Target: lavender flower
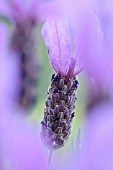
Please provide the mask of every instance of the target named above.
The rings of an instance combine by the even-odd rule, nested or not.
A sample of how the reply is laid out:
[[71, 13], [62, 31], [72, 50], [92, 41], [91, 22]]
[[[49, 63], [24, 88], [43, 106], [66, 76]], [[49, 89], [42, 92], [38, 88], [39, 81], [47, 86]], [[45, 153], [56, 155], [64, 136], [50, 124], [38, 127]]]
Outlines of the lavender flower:
[[77, 66], [77, 54], [73, 56], [71, 56], [71, 37], [68, 26], [68, 23], [62, 19], [54, 19], [56, 20], [49, 19], [43, 26], [42, 31], [42, 35], [44, 39], [46, 45], [48, 49], [49, 57], [53, 67], [56, 72], [56, 74], [52, 75], [52, 79], [51, 80], [52, 82], [47, 94], [47, 98], [45, 103], [44, 116], [42, 123], [41, 121], [42, 126], [42, 130], [41, 134], [42, 140], [47, 147], [51, 149], [56, 149], [61, 147], [65, 144], [68, 139], [71, 132], [72, 120], [73, 122], [74, 115], [75, 103], [77, 98], [76, 97], [76, 89], [78, 88], [78, 84], [79, 84], [76, 78], [77, 74], [81, 71], [82, 68]]

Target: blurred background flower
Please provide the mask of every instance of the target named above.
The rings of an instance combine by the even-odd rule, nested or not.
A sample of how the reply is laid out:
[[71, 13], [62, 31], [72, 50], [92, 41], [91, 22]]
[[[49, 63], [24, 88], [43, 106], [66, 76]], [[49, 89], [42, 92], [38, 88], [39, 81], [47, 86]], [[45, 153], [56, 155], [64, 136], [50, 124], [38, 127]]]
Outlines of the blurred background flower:
[[[43, 161], [45, 161], [45, 157], [43, 151], [40, 146], [40, 140], [38, 131], [38, 127], [34, 124], [31, 123], [27, 120], [25, 118], [21, 113], [23, 112], [15, 103], [15, 92], [18, 90], [16, 85], [17, 81], [17, 77], [18, 71], [17, 67], [15, 67], [17, 62], [7, 47], [8, 30], [6, 26], [6, 25], [1, 24], [0, 27], [0, 38], [1, 36], [0, 45], [1, 43], [0, 49], [1, 53], [0, 58], [0, 65], [1, 63], [0, 72], [0, 94], [1, 92], [0, 99], [0, 162], [1, 162], [0, 166], [1, 170], [12, 169], [16, 170], [17, 169], [36, 169], [41, 168], [39, 169], [44, 169], [45, 164], [40, 163]], [[9, 59], [9, 57], [11, 54], [13, 58]]]

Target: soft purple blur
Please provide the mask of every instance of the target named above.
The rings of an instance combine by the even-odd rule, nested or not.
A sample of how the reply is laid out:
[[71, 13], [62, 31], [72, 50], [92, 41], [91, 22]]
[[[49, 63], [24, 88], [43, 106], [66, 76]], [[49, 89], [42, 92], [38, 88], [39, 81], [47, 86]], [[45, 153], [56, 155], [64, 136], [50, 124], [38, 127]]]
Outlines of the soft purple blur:
[[113, 168], [113, 160], [112, 162], [113, 154], [113, 117], [112, 113], [113, 111], [113, 107], [112, 105], [108, 103], [103, 103], [105, 104], [100, 105], [92, 110], [92, 114], [87, 120], [84, 126], [84, 137], [82, 142], [81, 155], [79, 159], [78, 164], [77, 170], [109, 170], [107, 169], [112, 170]]
[[[15, 93], [17, 92], [17, 88], [16, 87], [18, 82], [17, 78], [18, 70], [18, 65], [13, 54], [7, 49], [8, 45], [7, 46], [8, 40], [8, 30], [6, 26], [1, 24], [0, 27], [0, 49], [1, 53], [0, 58], [0, 108], [0, 168], [1, 170], [5, 170], [7, 166], [13, 170], [26, 170], [24, 169], [31, 170], [35, 170], [39, 169], [44, 170], [46, 163], [45, 158], [46, 160], [45, 155], [42, 148], [41, 147], [41, 142], [40, 140], [38, 127], [29, 123], [21, 113], [23, 111], [15, 105], [14, 98], [15, 100]], [[21, 114], [16, 114], [19, 113]]]
[[[10, 165], [11, 169], [13, 170], [17, 170], [17, 169], [21, 170], [25, 170], [26, 169], [31, 170], [31, 169], [35, 170], [39, 169], [44, 170], [44, 169], [46, 165], [46, 158], [44, 153], [41, 147], [41, 142], [39, 136], [39, 131], [37, 127], [33, 125], [31, 125], [22, 117], [12, 117], [15, 115], [11, 116], [11, 115], [14, 110], [10, 110], [10, 113], [9, 110], [2, 108], [5, 110], [1, 110], [1, 107], [0, 110], [0, 114], [1, 112], [0, 119], [0, 157], [1, 155], [0, 161], [2, 166], [4, 167]], [[19, 111], [15, 109], [15, 112]], [[4, 170], [6, 168], [2, 169]]]
[[14, 95], [18, 93], [18, 91], [16, 87], [18, 87], [19, 78], [18, 74], [19, 75], [18, 63], [16, 62], [18, 61], [14, 53], [13, 53], [7, 48], [8, 44], [8, 40], [9, 36], [8, 31], [8, 27], [6, 25], [0, 24], [0, 49], [1, 53], [0, 58], [0, 65], [1, 63], [0, 70], [0, 101], [0, 105], [4, 103], [6, 105], [10, 100], [12, 101], [14, 100], [16, 96]]

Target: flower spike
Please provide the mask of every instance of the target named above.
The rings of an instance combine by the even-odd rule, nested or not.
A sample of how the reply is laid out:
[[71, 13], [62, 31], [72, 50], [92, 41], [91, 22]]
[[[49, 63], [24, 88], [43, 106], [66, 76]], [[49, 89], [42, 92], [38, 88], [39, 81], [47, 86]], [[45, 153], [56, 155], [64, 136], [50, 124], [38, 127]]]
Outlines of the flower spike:
[[68, 22], [65, 18], [57, 18], [53, 19], [54, 18], [47, 20], [42, 29], [42, 35], [49, 52], [48, 54], [50, 59], [50, 61], [56, 73], [56, 75], [52, 75], [52, 79], [51, 85], [47, 94], [46, 103], [45, 101], [44, 117], [41, 123], [42, 127], [41, 136], [43, 143], [50, 149], [58, 149], [65, 145], [68, 139], [71, 132], [72, 122], [73, 122], [75, 105], [77, 97], [76, 95], [76, 91], [78, 87], [79, 83], [78, 82], [75, 74], [75, 70], [77, 62], [77, 58], [75, 55], [71, 56], [72, 50], [72, 41], [70, 32]]

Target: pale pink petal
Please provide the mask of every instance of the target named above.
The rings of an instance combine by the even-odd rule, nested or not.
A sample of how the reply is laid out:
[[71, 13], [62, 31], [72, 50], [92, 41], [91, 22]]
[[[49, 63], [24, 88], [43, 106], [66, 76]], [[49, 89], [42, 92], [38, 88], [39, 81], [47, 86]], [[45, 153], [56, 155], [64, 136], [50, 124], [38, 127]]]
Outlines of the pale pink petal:
[[80, 59], [84, 65], [89, 71], [93, 71], [94, 72], [96, 67], [96, 63], [100, 62], [101, 58], [100, 60], [99, 52], [100, 48], [100, 44], [102, 40], [103, 35], [102, 32], [99, 27], [98, 21], [96, 17], [92, 11], [90, 9], [86, 8], [85, 10], [84, 8], [80, 14], [78, 12], [78, 18], [76, 22], [75, 29], [75, 40], [79, 46], [80, 54]]
[[113, 45], [113, 9], [112, 5], [113, 7], [113, 2], [112, 0], [96, 1], [92, 0], [93, 2], [93, 6], [100, 21], [101, 26], [104, 34], [103, 44], [101, 53], [102, 57], [101, 56], [102, 60], [101, 62], [102, 64], [100, 65], [104, 65], [108, 66], [106, 68], [112, 67], [111, 66], [113, 62], [113, 55], [112, 51]]
[[83, 71], [85, 67], [84, 66], [83, 64], [76, 64], [75, 67], [74, 71], [74, 75], [78, 75], [81, 71]]
[[71, 61], [71, 45], [70, 34], [68, 28], [68, 24], [64, 19], [64, 18], [59, 19], [53, 18], [52, 18], [47, 21], [46, 22], [43, 26], [42, 31], [42, 35], [47, 48], [48, 48], [49, 57], [52, 64], [56, 72], [58, 72], [62, 74], [62, 75], [66, 75], [66, 74], [69, 69], [69, 68]]
[[[63, 12], [64, 10], [65, 15], [70, 16], [70, 25], [69, 25], [74, 38], [75, 44], [74, 46], [75, 54], [79, 51], [79, 55], [75, 55], [76, 62], [82, 62], [89, 72], [96, 73], [99, 71], [103, 70], [103, 65], [101, 64], [102, 58], [100, 54], [101, 47], [101, 43], [103, 38], [103, 35], [100, 26], [100, 24], [95, 14], [91, 5], [91, 2], [88, 0], [67, 0], [65, 4], [65, 0], [61, 0], [62, 8]], [[75, 70], [76, 70], [76, 66], [75, 65]], [[94, 70], [97, 70], [97, 72], [96, 71]], [[98, 62], [98, 66], [97, 64]], [[75, 72], [76, 75], [76, 71]]]

